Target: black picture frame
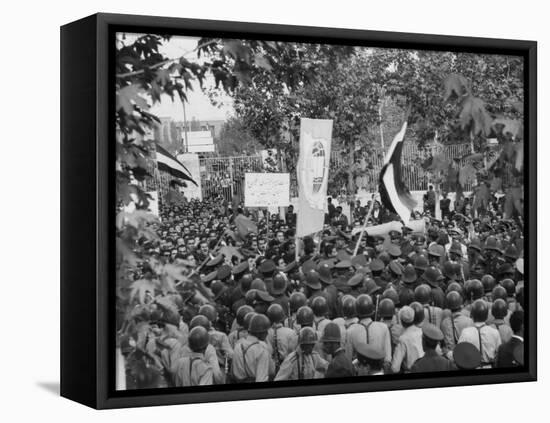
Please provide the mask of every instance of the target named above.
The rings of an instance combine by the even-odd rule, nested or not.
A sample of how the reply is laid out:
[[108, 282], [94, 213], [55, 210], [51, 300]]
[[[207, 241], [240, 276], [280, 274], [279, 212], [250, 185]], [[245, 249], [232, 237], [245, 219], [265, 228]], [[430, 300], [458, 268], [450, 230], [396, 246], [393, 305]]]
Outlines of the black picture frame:
[[[111, 14], [96, 14], [61, 27], [61, 395], [97, 409], [331, 394], [532, 381], [537, 379], [537, 227], [536, 186], [537, 44], [533, 41], [526, 41], [294, 26]], [[152, 390], [114, 391], [114, 341], [113, 337], [114, 311], [113, 295], [114, 227], [114, 142], [108, 143], [114, 132], [114, 78], [112, 74], [114, 35], [116, 31], [167, 33], [175, 35], [214, 34], [232, 38], [269, 38], [384, 47], [509, 54], [523, 56], [525, 60], [525, 166], [527, 177], [525, 184], [525, 205], [527, 225], [525, 280], [530, 282], [525, 287], [526, 306], [525, 365], [516, 369], [411, 375], [389, 375], [374, 380], [361, 378], [312, 381], [298, 385], [292, 382], [213, 386], [193, 389], [171, 388]]]

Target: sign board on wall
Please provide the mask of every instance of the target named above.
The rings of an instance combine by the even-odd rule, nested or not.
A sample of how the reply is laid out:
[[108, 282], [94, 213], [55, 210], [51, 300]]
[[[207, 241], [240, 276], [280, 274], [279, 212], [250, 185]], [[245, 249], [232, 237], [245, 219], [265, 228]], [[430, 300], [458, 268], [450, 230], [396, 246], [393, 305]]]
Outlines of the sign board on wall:
[[290, 203], [289, 195], [290, 191], [290, 178], [288, 173], [245, 173], [245, 207], [287, 207]]
[[187, 187], [182, 190], [186, 198], [191, 199], [197, 199], [202, 200], [201, 178], [200, 174], [200, 170], [199, 155], [192, 153], [185, 153], [177, 156], [178, 161], [186, 167], [189, 171], [193, 179], [197, 182], [197, 186], [190, 182], [186, 182]]
[[211, 131], [189, 131], [186, 133], [182, 131], [182, 138], [184, 146], [188, 152], [192, 153], [195, 152], [215, 152], [215, 147], [214, 142]]

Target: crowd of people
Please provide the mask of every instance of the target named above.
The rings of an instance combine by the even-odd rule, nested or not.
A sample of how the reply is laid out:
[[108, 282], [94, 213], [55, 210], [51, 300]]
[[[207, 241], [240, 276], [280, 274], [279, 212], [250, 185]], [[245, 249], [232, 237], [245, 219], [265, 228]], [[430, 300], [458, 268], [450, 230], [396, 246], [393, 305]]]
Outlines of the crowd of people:
[[148, 245], [149, 253], [165, 263], [174, 263], [187, 268], [189, 281], [177, 292], [178, 316], [158, 313], [153, 322], [158, 328], [156, 333], [155, 362], [162, 379], [158, 386], [188, 386], [443, 371], [459, 371], [523, 365], [524, 297], [523, 264], [523, 229], [520, 215], [508, 220], [502, 218], [502, 205], [497, 200], [481, 213], [462, 213], [445, 207], [441, 220], [428, 213], [418, 213], [414, 217], [425, 220], [425, 231], [417, 232], [405, 225], [386, 234], [369, 235], [370, 228], [395, 218], [376, 201], [363, 233], [353, 230], [363, 225], [371, 205], [354, 204], [351, 215], [346, 217], [329, 199], [323, 231], [296, 241], [296, 215], [290, 206], [285, 213], [270, 215], [260, 209], [248, 210], [218, 198], [200, 201], [175, 195], [161, 206], [160, 223], [153, 225], [161, 240]]

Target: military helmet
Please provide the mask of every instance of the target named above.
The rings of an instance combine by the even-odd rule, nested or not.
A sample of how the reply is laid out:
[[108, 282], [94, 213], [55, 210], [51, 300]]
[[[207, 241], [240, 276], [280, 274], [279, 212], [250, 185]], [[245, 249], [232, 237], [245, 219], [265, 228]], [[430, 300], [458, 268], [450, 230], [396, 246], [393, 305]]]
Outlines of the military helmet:
[[241, 290], [244, 292], [248, 291], [250, 288], [251, 284], [253, 280], [253, 276], [249, 273], [245, 273], [241, 278], [239, 282], [241, 287]]
[[500, 285], [506, 290], [507, 296], [513, 296], [515, 293], [515, 284], [513, 280], [508, 278], [507, 278], [500, 281]]
[[328, 263], [322, 263], [318, 268], [319, 279], [324, 282], [329, 284], [332, 279], [331, 270], [331, 269]]
[[482, 282], [478, 279], [470, 279], [472, 280], [468, 280], [465, 284], [465, 287], [468, 298], [472, 299], [473, 300], [479, 299], [483, 296], [484, 292], [484, 288]]
[[492, 294], [493, 301], [500, 298], [506, 300], [507, 298], [507, 292], [505, 288], [500, 285], [498, 285], [493, 289]]
[[261, 279], [257, 278], [253, 280], [251, 284], [250, 289], [260, 290], [263, 291], [267, 291], [266, 285], [264, 281]]
[[429, 265], [428, 259], [423, 255], [418, 255], [415, 260], [414, 263], [414, 267], [416, 270], [425, 271]]
[[422, 284], [422, 285], [417, 286], [414, 291], [414, 300], [422, 304], [428, 304], [431, 300], [431, 288], [430, 286], [426, 284]]
[[378, 310], [378, 314], [383, 318], [384, 318], [388, 319], [393, 317], [395, 313], [395, 306], [393, 301], [389, 298], [385, 298], [380, 301]]
[[451, 282], [447, 287], [446, 291], [447, 295], [449, 292], [455, 291], [459, 293], [463, 298], [464, 296], [464, 292], [463, 288], [461, 284], [457, 282]]
[[268, 317], [262, 314], [257, 314], [251, 318], [249, 327], [248, 331], [253, 335], [266, 333], [271, 325]]
[[198, 314], [207, 317], [210, 322], [216, 322], [218, 315], [217, 311], [214, 306], [213, 306], [209, 304], [203, 304], [199, 309], [199, 310]]
[[286, 279], [284, 275], [280, 273], [278, 273], [272, 277], [274, 278], [273, 279], [270, 291], [272, 295], [280, 295], [285, 292], [287, 287], [287, 283]]
[[195, 326], [190, 330], [188, 338], [188, 344], [190, 349], [194, 352], [199, 352], [206, 348], [209, 342], [209, 336], [208, 332], [204, 327], [200, 326]]
[[356, 314], [356, 300], [353, 296], [349, 295], [345, 295], [342, 299], [342, 313], [344, 317], [349, 318], [354, 317]]
[[414, 301], [414, 294], [413, 290], [409, 289], [401, 289], [399, 292], [399, 302], [400, 306], [410, 305], [410, 303]]
[[316, 344], [317, 340], [317, 334], [315, 330], [313, 328], [309, 327], [304, 327], [300, 329], [299, 334], [298, 343], [301, 345], [310, 344]]
[[470, 311], [472, 319], [476, 322], [485, 322], [488, 317], [488, 312], [489, 312], [487, 303], [483, 300], [479, 299], [474, 301], [471, 307]]
[[326, 298], [322, 296], [316, 296], [311, 302], [311, 308], [315, 316], [319, 317], [321, 316], [325, 316], [328, 312], [328, 304]]
[[336, 323], [330, 322], [324, 328], [321, 340], [323, 342], [341, 342], [341, 333], [340, 328]]
[[307, 297], [301, 292], [293, 292], [290, 296], [289, 301], [289, 305], [291, 312], [295, 312], [301, 307], [307, 304]]
[[189, 326], [192, 330], [192, 328], [200, 326], [206, 329], [206, 330], [210, 330], [211, 326], [209, 319], [206, 316], [202, 315], [195, 315], [191, 320]]
[[313, 324], [314, 318], [314, 314], [311, 308], [307, 306], [303, 306], [298, 309], [298, 310], [296, 314], [296, 320], [299, 325], [304, 326], [309, 326]]
[[495, 279], [492, 275], [486, 274], [481, 279], [482, 284], [485, 292], [486, 293], [492, 292], [492, 291], [495, 286]]
[[360, 318], [373, 316], [375, 310], [375, 306], [372, 299], [368, 294], [362, 294], [357, 297], [356, 302], [356, 309], [357, 313]]
[[491, 309], [492, 316], [496, 319], [504, 319], [506, 316], [508, 312], [508, 306], [505, 300], [499, 298], [493, 302]]
[[247, 305], [241, 305], [237, 310], [236, 315], [236, 319], [237, 323], [241, 326], [245, 326], [244, 323], [244, 319], [247, 313], [253, 312], [253, 308], [251, 306]]
[[391, 299], [394, 305], [399, 305], [400, 301], [399, 296], [397, 292], [393, 287], [389, 287], [384, 291], [382, 295], [382, 299]]
[[251, 289], [245, 293], [245, 303], [250, 306], [254, 306], [255, 303], [257, 299], [257, 290], [255, 289]]
[[453, 291], [448, 292], [446, 296], [446, 303], [448, 308], [452, 311], [457, 311], [461, 309], [463, 305], [463, 300], [462, 295], [458, 292], [453, 290]]
[[414, 318], [413, 323], [415, 324], [419, 324], [423, 322], [425, 317], [424, 306], [418, 302], [414, 301], [409, 306], [413, 309], [414, 313]]
[[272, 303], [267, 310], [267, 316], [271, 322], [272, 324], [281, 322], [284, 320], [285, 314], [283, 309], [281, 305], [277, 303]]
[[255, 311], [251, 311], [247, 313], [246, 313], [243, 320], [243, 327], [247, 329], [247, 331], [250, 326], [250, 323], [252, 319], [257, 314]]

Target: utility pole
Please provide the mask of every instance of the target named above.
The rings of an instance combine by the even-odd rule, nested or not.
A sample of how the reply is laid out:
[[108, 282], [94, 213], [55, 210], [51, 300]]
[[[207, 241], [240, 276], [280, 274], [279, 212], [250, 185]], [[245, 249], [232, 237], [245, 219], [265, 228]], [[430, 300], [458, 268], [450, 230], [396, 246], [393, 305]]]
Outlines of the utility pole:
[[187, 125], [186, 110], [185, 103], [186, 102], [182, 101], [183, 110], [184, 120], [184, 141], [183, 139], [184, 147], [184, 152], [186, 152], [187, 153], [189, 148], [187, 132]]

